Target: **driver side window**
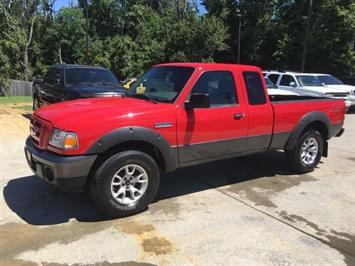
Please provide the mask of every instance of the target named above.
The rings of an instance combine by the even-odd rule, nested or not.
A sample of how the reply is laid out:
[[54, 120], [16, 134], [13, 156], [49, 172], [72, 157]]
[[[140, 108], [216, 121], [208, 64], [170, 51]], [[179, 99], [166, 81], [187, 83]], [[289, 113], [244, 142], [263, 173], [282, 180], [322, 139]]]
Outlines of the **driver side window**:
[[210, 71], [202, 74], [192, 89], [191, 93], [201, 93], [210, 95], [210, 99], [211, 107], [234, 105], [238, 104], [234, 80], [232, 73], [227, 71]]

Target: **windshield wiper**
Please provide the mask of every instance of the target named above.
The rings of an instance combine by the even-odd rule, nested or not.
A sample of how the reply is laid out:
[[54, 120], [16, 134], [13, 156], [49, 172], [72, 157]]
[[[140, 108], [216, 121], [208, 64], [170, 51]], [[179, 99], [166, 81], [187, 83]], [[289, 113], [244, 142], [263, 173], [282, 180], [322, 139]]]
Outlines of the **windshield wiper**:
[[127, 97], [132, 97], [142, 99], [146, 99], [154, 103], [155, 104], [159, 103], [152, 97], [146, 94], [126, 94]]
[[73, 82], [69, 84], [82, 85], [90, 85], [90, 83], [88, 82]]
[[93, 84], [106, 85], [118, 85], [114, 83], [105, 82], [103, 81], [101, 82], [96, 82]]

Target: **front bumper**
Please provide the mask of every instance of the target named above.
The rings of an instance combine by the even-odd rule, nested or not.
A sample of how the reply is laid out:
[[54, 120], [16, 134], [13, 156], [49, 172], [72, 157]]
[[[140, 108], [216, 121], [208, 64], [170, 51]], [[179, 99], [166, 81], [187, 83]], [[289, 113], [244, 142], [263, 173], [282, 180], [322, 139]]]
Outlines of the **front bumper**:
[[98, 155], [72, 156], [63, 156], [50, 152], [41, 150], [35, 147], [32, 142], [31, 137], [28, 137], [26, 141], [25, 152], [27, 162], [34, 174], [47, 182], [57, 186], [66, 191], [73, 192], [78, 192], [83, 191], [87, 180], [87, 177], [94, 162]]

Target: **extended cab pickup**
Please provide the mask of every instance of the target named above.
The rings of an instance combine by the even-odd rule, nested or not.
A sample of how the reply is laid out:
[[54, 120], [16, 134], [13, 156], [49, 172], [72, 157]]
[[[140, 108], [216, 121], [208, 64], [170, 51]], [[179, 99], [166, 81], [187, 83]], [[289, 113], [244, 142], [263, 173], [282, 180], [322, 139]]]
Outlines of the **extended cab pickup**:
[[129, 215], [144, 210], [155, 197], [159, 187], [161, 173], [172, 171], [178, 168], [228, 158], [274, 150], [284, 150], [291, 167], [298, 173], [311, 172], [319, 163], [321, 156], [327, 156], [327, 141], [334, 136], [340, 136], [343, 132], [345, 105], [343, 100], [305, 96], [281, 95], [268, 96], [262, 73], [258, 67], [242, 65], [191, 63], [169, 63], [155, 66], [140, 77], [123, 97], [82, 99], [55, 104], [39, 109], [32, 115], [30, 128], [31, 133], [26, 142], [25, 152], [28, 164], [36, 175], [48, 182], [70, 191], [81, 191], [88, 188], [96, 204], [106, 213], [115, 217]]

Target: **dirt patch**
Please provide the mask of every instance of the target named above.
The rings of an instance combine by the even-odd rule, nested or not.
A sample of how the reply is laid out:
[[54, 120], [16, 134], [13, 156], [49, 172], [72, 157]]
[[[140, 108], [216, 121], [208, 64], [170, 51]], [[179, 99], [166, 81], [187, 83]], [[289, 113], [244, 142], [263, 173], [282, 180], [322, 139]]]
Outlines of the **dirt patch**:
[[79, 239], [83, 236], [105, 229], [107, 227], [107, 223], [88, 223], [77, 225], [79, 224], [75, 222], [64, 225], [48, 227], [39, 227], [26, 224], [10, 223], [0, 226], [1, 235], [0, 242], [0, 265], [10, 265], [4, 262], [9, 262], [21, 265], [21, 261], [13, 260], [16, 255], [30, 249], [33, 250], [37, 250], [42, 247], [53, 242], [68, 243]]
[[331, 248], [336, 248], [339, 252], [343, 254], [344, 258], [344, 262], [348, 265], [355, 265], [355, 235], [351, 235], [347, 233], [339, 232], [331, 229], [329, 233], [324, 229], [320, 228], [317, 224], [308, 220], [304, 217], [292, 214], [289, 214], [285, 211], [281, 211], [279, 214], [282, 218], [293, 223], [298, 223], [296, 222], [302, 223], [307, 227], [311, 227], [315, 232], [315, 234], [323, 239], [328, 239], [321, 242], [333, 247]]
[[117, 225], [122, 232], [130, 234], [142, 235], [146, 233], [151, 232], [155, 230], [154, 226], [150, 224], [142, 224], [130, 219], [125, 219], [127, 220], [123, 220], [117, 223]]
[[0, 108], [0, 115], [6, 115], [10, 113], [6, 110], [2, 108]]
[[125, 220], [119, 221], [115, 223], [115, 227], [121, 231], [129, 234], [133, 236], [141, 248], [142, 252], [139, 259], [143, 260], [147, 255], [153, 254], [157, 256], [169, 254], [177, 250], [176, 249], [173, 244], [167, 239], [161, 236], [152, 224], [144, 224], [135, 220], [135, 217]]
[[[134, 261], [120, 262], [116, 263], [112, 263], [105, 261], [104, 262], [100, 262], [93, 264], [86, 264], [86, 266], [155, 266], [155, 264], [145, 263], [138, 262]], [[67, 264], [49, 263], [42, 263], [43, 266], [82, 266], [83, 264], [76, 263], [74, 264]]]
[[262, 206], [275, 208], [277, 207], [270, 198], [273, 195], [299, 185], [304, 182], [310, 182], [318, 180], [310, 175], [301, 175], [299, 176], [279, 176], [267, 177], [256, 179], [251, 180], [232, 185], [227, 188], [227, 191], [238, 194], [255, 203], [256, 206]]
[[[29, 265], [29, 263], [15, 259], [16, 255], [28, 250], [37, 250], [49, 244], [57, 242], [66, 244], [78, 240], [84, 236], [101, 231], [113, 226], [122, 232], [133, 236], [137, 243], [141, 248], [142, 253], [140, 257], [142, 259], [146, 258], [147, 253], [157, 255], [155, 256], [165, 255], [175, 251], [174, 245], [167, 239], [161, 236], [152, 224], [145, 224], [138, 222], [133, 218], [129, 217], [124, 219], [112, 221], [103, 221], [99, 223], [85, 223], [73, 222], [63, 225], [47, 227], [42, 227], [25, 224], [10, 223], [0, 226], [1, 235], [0, 242], [0, 265]], [[134, 264], [117, 264], [120, 265], [142, 265], [131, 262], [126, 262]]]
[[159, 255], [171, 253], [174, 249], [172, 245], [167, 239], [163, 238], [155, 237], [150, 237], [152, 238], [144, 239], [142, 243], [144, 251], [147, 252], [153, 253], [158, 256]]

